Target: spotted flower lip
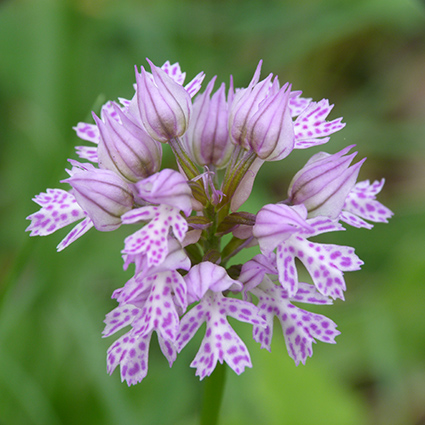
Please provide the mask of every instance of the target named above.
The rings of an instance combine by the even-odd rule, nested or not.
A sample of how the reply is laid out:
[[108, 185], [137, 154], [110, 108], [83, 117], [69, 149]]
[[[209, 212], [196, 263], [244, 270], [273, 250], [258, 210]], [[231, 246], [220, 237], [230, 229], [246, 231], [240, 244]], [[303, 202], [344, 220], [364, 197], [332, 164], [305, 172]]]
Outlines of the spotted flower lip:
[[[45, 236], [73, 223], [77, 223], [56, 248], [61, 251], [94, 227], [101, 231], [110, 231], [122, 226], [125, 233], [122, 250], [123, 269], [134, 274], [111, 295], [118, 305], [105, 317], [104, 338], [128, 329], [108, 348], [106, 362], [109, 375], [119, 366], [122, 381], [133, 386], [147, 377], [150, 345], [153, 335], [170, 366], [201, 328], [206, 328], [191, 364], [200, 380], [212, 374], [218, 363], [225, 363], [238, 375], [253, 366], [249, 350], [228, 317], [252, 328], [252, 337], [263, 348], [270, 351], [273, 334], [280, 325], [288, 354], [298, 366], [312, 356], [315, 341], [334, 344], [339, 331], [331, 319], [298, 306], [332, 305], [334, 299], [344, 300], [347, 288], [346, 273], [360, 269], [363, 263], [353, 247], [320, 242], [321, 234], [346, 230], [341, 223], [371, 229], [371, 222], [387, 222], [393, 213], [376, 199], [385, 181], [356, 181], [364, 159], [352, 165], [356, 152], [350, 154], [353, 144], [332, 155], [322, 152], [312, 156], [290, 182], [287, 200], [258, 207], [256, 212], [239, 210], [249, 198], [258, 172], [267, 162], [284, 160], [294, 149], [305, 149], [328, 143], [331, 135], [345, 126], [341, 118], [326, 120], [333, 107], [326, 98], [316, 102], [303, 96], [288, 83], [282, 86], [272, 73], [260, 82], [261, 60], [248, 86], [234, 89], [232, 77], [226, 99], [224, 83], [213, 93], [216, 76], [211, 79], [203, 93], [192, 100], [201, 87], [203, 72], [184, 86], [185, 74], [178, 63], [165, 62], [160, 69], [148, 60], [152, 72], [136, 70], [136, 91], [131, 101], [119, 98], [120, 104], [109, 101], [102, 106], [100, 116], [93, 114], [94, 123], [79, 123], [74, 128], [79, 138], [94, 145], [77, 147], [77, 156], [92, 163], [71, 162], [70, 177], [62, 181], [71, 186], [71, 190], [49, 189], [33, 198], [41, 209], [28, 216], [30, 236]], [[163, 148], [175, 156], [176, 168], [172, 169], [166, 155], [166, 166], [161, 168]], [[251, 257], [246, 249], [257, 246], [261, 252]]]

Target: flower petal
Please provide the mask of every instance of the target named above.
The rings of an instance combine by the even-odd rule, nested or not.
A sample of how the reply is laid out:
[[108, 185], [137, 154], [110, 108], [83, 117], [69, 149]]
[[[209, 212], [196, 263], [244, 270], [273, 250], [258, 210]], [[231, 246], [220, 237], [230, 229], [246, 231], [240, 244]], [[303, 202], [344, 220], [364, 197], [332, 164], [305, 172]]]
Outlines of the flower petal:
[[81, 208], [72, 194], [62, 189], [47, 189], [47, 193], [41, 193], [32, 200], [43, 207], [39, 211], [28, 216], [27, 219], [31, 220], [31, 224], [27, 227], [26, 231], [31, 231], [30, 236], [44, 236], [52, 233], [59, 229], [85, 217], [86, 213]]

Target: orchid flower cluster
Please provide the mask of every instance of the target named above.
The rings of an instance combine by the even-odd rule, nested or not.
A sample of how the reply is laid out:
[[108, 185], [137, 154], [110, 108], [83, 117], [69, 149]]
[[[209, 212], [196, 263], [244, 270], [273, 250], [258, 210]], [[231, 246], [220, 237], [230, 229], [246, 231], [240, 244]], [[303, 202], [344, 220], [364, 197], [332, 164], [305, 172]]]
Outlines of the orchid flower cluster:
[[[312, 355], [312, 344], [317, 340], [333, 344], [339, 332], [332, 320], [299, 307], [298, 303], [320, 305], [344, 298], [345, 285], [344, 272], [358, 270], [362, 263], [351, 247], [312, 242], [311, 238], [324, 233], [345, 230], [341, 223], [360, 228], [373, 228], [371, 222], [387, 222], [393, 213], [375, 199], [385, 181], [356, 181], [364, 159], [351, 166], [356, 153], [350, 153], [352, 145], [334, 154], [322, 152], [314, 154], [290, 182], [286, 200], [264, 206], [255, 214], [239, 209], [250, 195], [257, 172], [266, 161], [282, 161], [295, 149], [304, 149], [328, 143], [330, 135], [346, 126], [340, 119], [326, 120], [333, 106], [325, 99], [317, 102], [304, 98], [287, 83], [281, 86], [277, 77], [271, 74], [260, 81], [261, 61], [247, 88], [234, 88], [232, 78], [227, 93], [224, 82], [214, 93], [215, 76], [208, 84], [204, 92], [196, 97], [205, 75], [201, 73], [184, 86], [185, 74], [177, 63], [157, 67], [148, 60], [151, 70], [136, 69], [135, 97], [107, 103], [102, 107], [100, 117], [93, 114], [95, 124], [79, 123], [75, 128], [78, 137], [92, 144], [75, 148], [82, 162], [70, 160], [69, 178], [61, 182], [71, 185], [71, 190], [49, 189], [33, 198], [42, 209], [29, 216], [31, 236], [44, 236], [72, 223], [80, 221], [56, 247], [60, 252], [93, 227], [100, 231], [112, 231], [123, 225], [138, 223], [139, 229], [125, 238], [123, 252], [124, 270], [134, 263], [134, 276], [112, 294], [119, 306], [106, 315], [104, 337], [128, 328], [110, 347], [107, 354], [107, 369], [110, 374], [120, 364], [121, 378], [130, 385], [138, 383], [147, 375], [149, 347], [152, 335], [156, 331], [160, 348], [171, 366], [180, 352], [205, 322], [205, 334], [192, 364], [201, 380], [213, 372], [218, 362], [226, 362], [238, 375], [252, 365], [247, 347], [228, 322], [228, 317], [253, 325], [253, 339], [270, 351], [273, 333], [274, 317], [278, 319], [289, 354], [297, 365]], [[161, 169], [162, 151], [166, 144], [176, 157], [177, 169]], [[233, 257], [246, 248], [258, 246], [257, 254], [242, 265]], [[302, 266], [311, 277], [310, 282], [300, 282], [297, 270]]]

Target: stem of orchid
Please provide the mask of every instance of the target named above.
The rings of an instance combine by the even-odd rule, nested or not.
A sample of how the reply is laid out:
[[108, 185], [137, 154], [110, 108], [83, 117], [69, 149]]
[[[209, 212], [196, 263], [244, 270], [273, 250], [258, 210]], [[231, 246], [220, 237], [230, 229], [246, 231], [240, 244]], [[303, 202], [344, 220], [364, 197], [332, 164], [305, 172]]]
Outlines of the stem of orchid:
[[241, 182], [246, 173], [257, 157], [255, 153], [251, 151], [249, 152], [245, 151], [245, 155], [241, 158], [235, 166], [231, 173], [227, 176], [227, 180], [224, 180], [222, 190], [224, 195], [223, 200], [218, 206], [218, 223], [220, 223], [227, 215], [230, 209], [230, 202], [234, 193]]
[[180, 140], [176, 137], [177, 138], [169, 139], [168, 143], [179, 162], [188, 179], [190, 180], [193, 179], [199, 175], [199, 171], [193, 162], [189, 157], [183, 148]]
[[236, 190], [239, 184], [245, 175], [247, 171], [254, 161], [256, 157], [256, 153], [252, 151], [246, 153], [235, 166], [231, 172], [228, 178], [224, 183], [222, 191], [227, 197], [226, 201], [230, 200], [233, 194]]
[[224, 391], [225, 378], [227, 366], [224, 364], [217, 363], [216, 367], [211, 376], [207, 377], [204, 383], [204, 390], [201, 414], [200, 425], [217, 425]]
[[222, 259], [220, 265], [224, 267], [229, 259], [236, 255], [237, 254], [251, 243], [253, 239], [253, 235], [247, 239], [244, 240], [234, 237], [231, 240], [224, 248], [222, 252]]
[[203, 204], [207, 201], [207, 197], [204, 189], [202, 185], [199, 181], [200, 180], [192, 181], [200, 174], [196, 166], [189, 157], [185, 151], [182, 145], [180, 140], [176, 137], [177, 138], [170, 139], [168, 143], [177, 159], [178, 163], [188, 179], [191, 180], [191, 186], [192, 192], [195, 198]]

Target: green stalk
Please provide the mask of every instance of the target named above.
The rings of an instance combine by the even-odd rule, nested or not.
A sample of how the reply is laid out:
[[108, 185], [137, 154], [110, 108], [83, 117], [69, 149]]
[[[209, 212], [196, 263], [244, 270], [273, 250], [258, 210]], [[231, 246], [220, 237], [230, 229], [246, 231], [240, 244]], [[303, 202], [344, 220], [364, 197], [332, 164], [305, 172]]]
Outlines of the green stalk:
[[176, 136], [176, 138], [169, 140], [168, 143], [177, 159], [186, 175], [189, 180], [193, 179], [199, 175], [199, 172], [196, 166], [189, 157], [183, 148], [180, 140]]
[[205, 378], [203, 398], [200, 422], [200, 425], [217, 425], [224, 391], [225, 378], [227, 366], [224, 364], [217, 363], [215, 370], [209, 377]]
[[227, 175], [227, 179], [224, 180], [222, 188], [224, 195], [222, 202], [217, 206], [218, 214], [218, 224], [228, 215], [230, 208], [230, 202], [235, 192], [249, 168], [253, 163], [258, 156], [252, 151], [244, 151], [244, 152], [241, 158], [235, 166], [233, 170]]
[[225, 266], [227, 262], [231, 258], [237, 254], [243, 249], [250, 244], [253, 239], [253, 235], [247, 239], [241, 239], [234, 237], [230, 240], [228, 244], [224, 247], [222, 254], [222, 260], [220, 264], [221, 266], [225, 267]]
[[190, 183], [192, 191], [194, 197], [204, 205], [207, 201], [207, 197], [203, 186], [200, 180], [193, 180], [199, 176], [199, 172], [196, 166], [193, 162], [189, 157], [184, 149], [180, 140], [176, 136], [176, 138], [168, 140], [168, 144], [171, 148], [181, 168], [186, 175]]

